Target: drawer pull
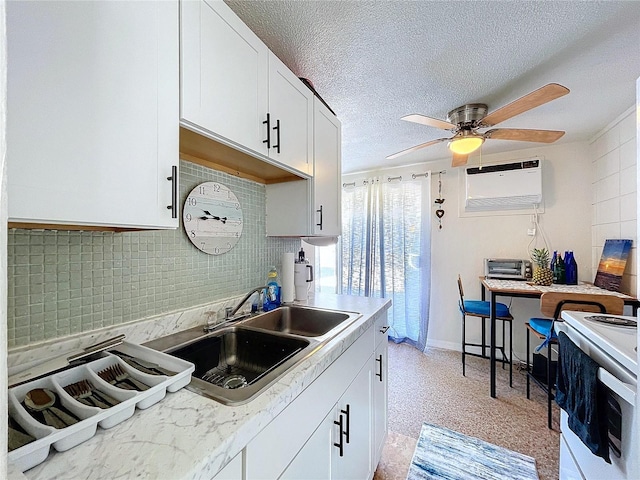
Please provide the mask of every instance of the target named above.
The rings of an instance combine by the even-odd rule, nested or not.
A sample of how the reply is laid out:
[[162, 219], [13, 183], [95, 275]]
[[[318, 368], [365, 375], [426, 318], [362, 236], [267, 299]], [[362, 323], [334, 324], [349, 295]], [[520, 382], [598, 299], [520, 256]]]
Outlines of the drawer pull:
[[376, 357], [376, 362], [379, 362], [379, 373], [374, 374], [379, 377], [380, 382], [384, 381], [383, 380], [382, 374], [383, 370], [382, 359], [382, 355], [381, 353], [377, 359]]
[[379, 332], [383, 334], [384, 334], [389, 330], [390, 326], [385, 326], [381, 328], [380, 328]]
[[270, 115], [271, 114], [267, 113], [266, 120], [261, 123], [266, 124], [267, 136], [266, 140], [263, 140], [263, 143], [266, 143], [268, 149], [272, 148], [271, 147], [271, 139], [270, 135], [271, 131]]
[[320, 207], [318, 210], [315, 211], [318, 212], [320, 214], [319, 219], [319, 223], [318, 223], [315, 225], [319, 227], [319, 231], [323, 229], [323, 207], [321, 204]]
[[276, 138], [276, 142], [277, 142], [272, 148], [276, 149], [277, 153], [280, 153], [280, 146], [281, 142], [280, 139], [280, 121], [279, 118], [276, 122], [276, 126], [272, 128], [277, 132]]
[[339, 442], [333, 444], [334, 446], [339, 448], [339, 452], [340, 458], [344, 456], [343, 430], [343, 416], [341, 415], [340, 414], [339, 421], [334, 421], [334, 425], [338, 425], [339, 429]]
[[346, 410], [341, 409], [341, 413], [345, 414], [346, 418], [346, 428], [343, 433], [344, 433], [346, 442], [347, 444], [349, 443], [350, 431], [350, 406], [348, 403], [346, 406]]
[[177, 218], [178, 200], [178, 179], [177, 166], [172, 166], [172, 172], [171, 176], [167, 177], [167, 181], [168, 180], [172, 182], [172, 186], [171, 205], [168, 205], [166, 209], [171, 210], [171, 218]]

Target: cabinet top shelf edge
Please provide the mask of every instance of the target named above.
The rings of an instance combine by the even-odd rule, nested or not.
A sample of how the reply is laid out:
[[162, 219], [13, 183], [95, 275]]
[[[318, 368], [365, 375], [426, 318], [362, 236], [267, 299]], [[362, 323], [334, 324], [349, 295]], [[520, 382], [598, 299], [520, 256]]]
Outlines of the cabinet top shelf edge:
[[180, 158], [190, 162], [263, 184], [280, 183], [299, 180], [303, 180], [304, 178], [253, 156], [188, 129], [180, 126]]

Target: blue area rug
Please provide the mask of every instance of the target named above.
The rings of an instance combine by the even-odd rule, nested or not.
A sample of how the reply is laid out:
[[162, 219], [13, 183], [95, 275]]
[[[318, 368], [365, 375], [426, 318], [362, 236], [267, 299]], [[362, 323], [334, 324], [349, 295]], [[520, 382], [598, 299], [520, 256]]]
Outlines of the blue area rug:
[[508, 449], [491, 444], [479, 439], [464, 435], [445, 428], [424, 423], [421, 432], [413, 457], [407, 480], [440, 479], [459, 480], [463, 479], [502, 480], [538, 480], [535, 462], [533, 458]]

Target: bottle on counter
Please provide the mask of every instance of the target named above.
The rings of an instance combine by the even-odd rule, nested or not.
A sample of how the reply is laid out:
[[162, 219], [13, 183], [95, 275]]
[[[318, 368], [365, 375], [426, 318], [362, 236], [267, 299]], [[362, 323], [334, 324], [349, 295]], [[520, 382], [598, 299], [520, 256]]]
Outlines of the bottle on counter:
[[578, 281], [577, 262], [576, 262], [572, 251], [566, 251], [565, 256], [566, 284], [571, 285], [577, 285]]
[[566, 266], [561, 254], [558, 254], [555, 266], [553, 271], [553, 275], [554, 279], [553, 283], [558, 284], [566, 284]]
[[557, 260], [557, 251], [554, 251], [553, 254], [550, 264], [549, 268], [550, 268], [553, 273], [554, 273]]
[[264, 311], [269, 311], [274, 309], [280, 306], [281, 302], [281, 297], [278, 273], [275, 266], [269, 270], [267, 277], [266, 289], [264, 301]]

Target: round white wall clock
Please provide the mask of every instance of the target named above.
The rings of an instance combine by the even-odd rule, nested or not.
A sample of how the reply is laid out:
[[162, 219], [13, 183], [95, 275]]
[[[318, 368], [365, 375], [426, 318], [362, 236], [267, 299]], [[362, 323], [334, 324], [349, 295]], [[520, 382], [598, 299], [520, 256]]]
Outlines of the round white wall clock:
[[227, 252], [233, 248], [240, 238], [243, 228], [243, 213], [239, 202], [235, 194], [226, 186], [216, 182], [205, 182], [195, 187], [186, 198], [183, 209], [183, 222], [186, 233], [191, 242], [200, 250], [208, 254], [219, 255]]

